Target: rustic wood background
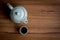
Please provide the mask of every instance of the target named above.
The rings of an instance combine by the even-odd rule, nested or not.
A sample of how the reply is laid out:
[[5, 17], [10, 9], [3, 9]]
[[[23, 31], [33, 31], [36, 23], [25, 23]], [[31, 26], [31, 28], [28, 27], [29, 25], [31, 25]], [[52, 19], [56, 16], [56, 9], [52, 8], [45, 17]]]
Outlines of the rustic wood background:
[[[0, 0], [0, 40], [60, 40], [60, 0]], [[28, 12], [28, 24], [16, 24], [12, 22], [8, 15], [9, 14], [10, 14], [7, 9], [6, 6], [7, 3], [11, 3], [14, 7], [18, 5], [24, 6], [26, 8]], [[27, 35], [23, 36], [19, 34], [18, 33], [16, 29], [20, 26], [22, 26], [25, 25], [30, 29], [28, 29], [29, 33]]]

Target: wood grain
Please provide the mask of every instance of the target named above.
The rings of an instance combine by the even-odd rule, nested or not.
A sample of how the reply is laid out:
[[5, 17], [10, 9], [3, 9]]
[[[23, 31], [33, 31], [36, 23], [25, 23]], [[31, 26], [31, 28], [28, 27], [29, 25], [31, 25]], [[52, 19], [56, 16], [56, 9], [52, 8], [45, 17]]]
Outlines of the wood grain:
[[[14, 0], [9, 0], [11, 1], [7, 0], [4, 1], [5, 0], [3, 0], [1, 1], [0, 2], [1, 6], [0, 4], [0, 39], [3, 40], [25, 40], [23, 39], [28, 40], [60, 40], [60, 7], [59, 3], [60, 5], [60, 0], [30, 0], [32, 1], [28, 0], [30, 1], [26, 0], [25, 1], [23, 0], [16, 0], [18, 1]], [[6, 3], [8, 3], [8, 2], [12, 4], [14, 7], [18, 5], [22, 5], [23, 6], [27, 9], [28, 13], [28, 24], [25, 25], [30, 29], [28, 29], [29, 33], [25, 36], [23, 36], [19, 34], [18, 34], [17, 30], [18, 26], [21, 26], [21, 24], [16, 24], [11, 21], [11, 19], [10, 19], [5, 11], [6, 7]], [[24, 25], [23, 23], [22, 25]], [[6, 9], [6, 11], [7, 11], [7, 10]], [[10, 13], [9, 12], [9, 14], [10, 14]]]
[[[60, 6], [53, 6], [49, 5], [51, 6], [39, 5], [25, 5], [23, 6], [27, 9], [28, 13], [28, 20], [29, 20], [27, 25], [29, 28], [29, 33], [42, 33], [55, 32], [60, 32], [60, 14], [59, 10], [60, 12], [59, 8]], [[5, 15], [1, 14], [0, 17], [0, 26], [2, 26], [0, 30], [1, 31], [6, 31], [10, 32], [10, 29], [12, 33], [14, 31], [15, 33], [14, 29], [15, 31], [14, 27], [15, 29], [15, 25], [16, 24], [12, 23], [12, 21], [8, 19]], [[3, 30], [6, 28], [8, 30]], [[4, 25], [3, 26], [3, 24], [4, 24]]]
[[60, 0], [1, 0], [0, 3], [11, 3], [15, 5], [18, 4], [19, 5], [20, 4], [24, 5], [22, 4], [27, 5], [29, 4], [30, 5], [34, 4], [32, 5], [40, 5], [38, 4], [45, 5], [60, 5]]
[[19, 34], [10, 34], [4, 33], [0, 33], [0, 40], [59, 40], [60, 39], [60, 35], [59, 37], [60, 34], [33, 34], [29, 34], [25, 36], [23, 36]]

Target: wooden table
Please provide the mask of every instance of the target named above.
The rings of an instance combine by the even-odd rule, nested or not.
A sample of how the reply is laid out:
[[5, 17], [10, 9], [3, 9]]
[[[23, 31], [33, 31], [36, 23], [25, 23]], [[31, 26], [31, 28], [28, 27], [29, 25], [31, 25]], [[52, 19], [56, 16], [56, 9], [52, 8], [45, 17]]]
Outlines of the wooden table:
[[[60, 0], [0, 0], [0, 40], [60, 40]], [[9, 17], [9, 13], [10, 14], [7, 9], [6, 6], [7, 3], [11, 3], [14, 7], [18, 5], [24, 6], [27, 10], [28, 12], [28, 24], [17, 24], [13, 23]], [[27, 35], [23, 36], [19, 34], [18, 33], [17, 29], [19, 26], [23, 26], [23, 25], [27, 26], [29, 29], [28, 28], [29, 33]]]

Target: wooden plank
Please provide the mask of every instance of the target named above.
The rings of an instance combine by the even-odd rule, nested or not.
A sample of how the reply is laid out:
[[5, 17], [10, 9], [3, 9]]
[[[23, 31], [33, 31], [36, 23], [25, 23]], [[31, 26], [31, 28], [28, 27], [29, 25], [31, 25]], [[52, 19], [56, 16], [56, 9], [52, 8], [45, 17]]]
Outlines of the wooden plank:
[[[37, 11], [37, 12], [40, 11], [40, 12], [60, 12], [60, 6], [59, 5], [57, 6], [56, 5], [21, 5], [21, 6], [24, 6], [27, 10], [29, 12], [29, 11]], [[6, 5], [5, 6], [2, 6], [2, 5], [0, 6], [0, 12], [2, 12], [3, 13], [4, 9], [6, 8]], [[17, 6], [18, 4], [16, 5], [15, 6]], [[19, 4], [20, 5], [20, 4]], [[13, 5], [14, 6], [14, 5]]]
[[14, 4], [14, 5], [19, 4], [25, 4], [23, 5], [28, 4], [34, 4], [32, 5], [36, 4], [34, 5], [38, 4], [36, 5], [40, 4], [51, 5], [60, 5], [60, 0], [1, 0], [0, 3], [9, 3], [7, 2]]
[[[52, 6], [52, 5], [21, 5], [24, 6], [27, 10], [28, 11], [28, 15], [33, 15], [34, 16], [34, 15], [38, 15], [39, 14], [40, 16], [42, 15], [45, 15], [44, 12], [47, 14], [49, 13], [50, 16], [51, 14], [56, 16], [59, 16], [59, 13], [57, 14], [57, 13], [53, 13], [53, 12], [60, 12], [60, 6], [57, 6], [55, 5], [55, 6]], [[0, 7], [0, 17], [6, 17], [6, 15], [5, 15], [6, 13], [4, 13], [5, 10], [2, 7]], [[43, 12], [41, 13], [41, 12]], [[38, 13], [36, 14], [36, 13]], [[47, 12], [47, 13], [46, 13]], [[49, 12], [50, 12], [50, 13]], [[9, 14], [10, 14], [10, 13]], [[43, 14], [42, 14], [43, 13]], [[52, 13], [53, 13], [53, 14]], [[41, 14], [41, 15], [40, 15]]]
[[59, 40], [60, 38], [60, 34], [30, 34], [23, 36], [19, 34], [11, 34], [3, 33], [1, 34], [0, 32], [0, 40]]

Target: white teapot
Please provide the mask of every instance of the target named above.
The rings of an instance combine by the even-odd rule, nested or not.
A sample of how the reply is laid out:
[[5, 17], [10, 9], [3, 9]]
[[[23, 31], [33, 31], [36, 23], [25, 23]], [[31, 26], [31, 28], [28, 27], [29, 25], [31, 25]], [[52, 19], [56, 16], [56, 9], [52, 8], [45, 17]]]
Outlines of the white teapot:
[[8, 2], [7, 5], [11, 10], [10, 16], [11, 20], [15, 23], [19, 23], [23, 22], [23, 23], [27, 24], [28, 20], [27, 19], [27, 13], [26, 9], [22, 6], [17, 6], [13, 8], [12, 5], [11, 6]]

